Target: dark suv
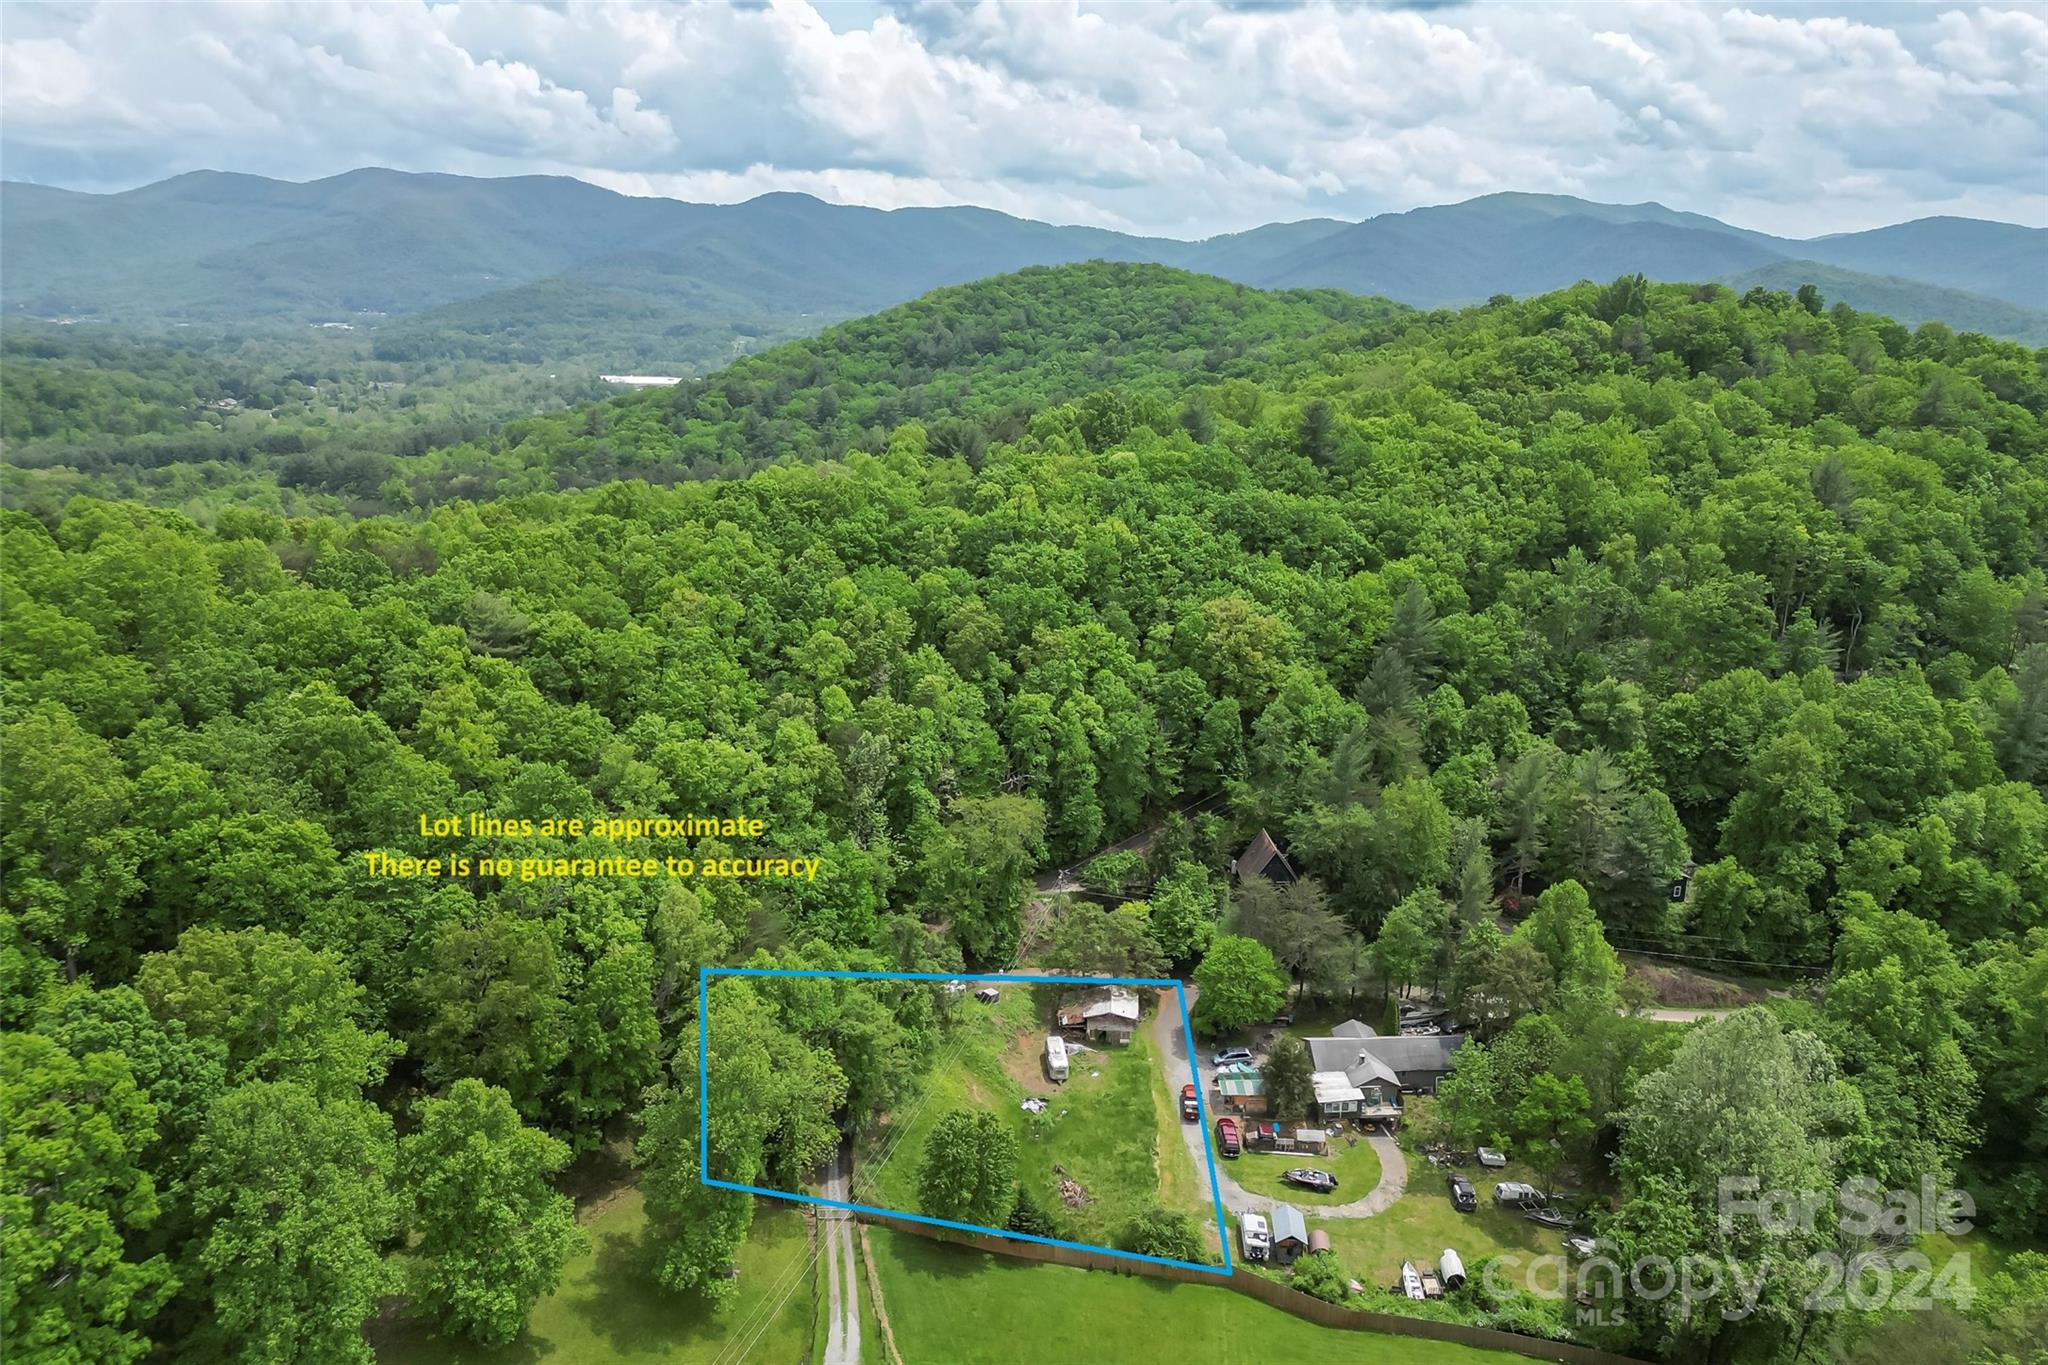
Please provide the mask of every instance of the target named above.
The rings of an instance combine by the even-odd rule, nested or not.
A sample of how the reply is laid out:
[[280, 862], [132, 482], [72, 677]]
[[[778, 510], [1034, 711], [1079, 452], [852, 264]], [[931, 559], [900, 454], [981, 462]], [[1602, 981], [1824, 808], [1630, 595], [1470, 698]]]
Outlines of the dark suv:
[[1452, 1172], [1447, 1175], [1447, 1186], [1450, 1199], [1455, 1209], [1462, 1213], [1472, 1213], [1476, 1208], [1476, 1194], [1469, 1180], [1462, 1174]]

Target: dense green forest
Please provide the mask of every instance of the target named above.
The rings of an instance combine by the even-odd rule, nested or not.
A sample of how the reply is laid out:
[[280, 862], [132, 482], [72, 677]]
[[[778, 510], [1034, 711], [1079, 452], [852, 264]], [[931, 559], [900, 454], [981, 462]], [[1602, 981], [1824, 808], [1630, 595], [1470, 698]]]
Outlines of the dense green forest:
[[[2013, 1258], [1982, 1306], [1947, 1306], [1917, 1358], [1992, 1361], [2042, 1351], [2048, 1232], [2048, 373], [2024, 347], [1829, 306], [1819, 294], [1617, 281], [1431, 315], [1329, 292], [1271, 295], [1154, 266], [1036, 268], [951, 291], [747, 359], [698, 383], [520, 421], [424, 450], [386, 449], [361, 477], [281, 465], [235, 500], [103, 501], [30, 477], [5, 516], [0, 1088], [12, 1113], [5, 1165], [36, 1178], [0, 1193], [8, 1336], [30, 1360], [354, 1360], [383, 1293], [453, 1337], [508, 1339], [574, 1239], [553, 1180], [575, 1153], [632, 1133], [664, 1280], [680, 1294], [723, 1295], [751, 1199], [698, 1184], [697, 967], [725, 962], [943, 972], [1015, 960], [1026, 880], [1193, 803], [1114, 884], [1143, 899], [1087, 952], [1162, 960], [1222, 1001], [1236, 974], [1284, 971], [1315, 991], [1437, 983], [1481, 1037], [1443, 1107], [1468, 1127], [1535, 1094], [1549, 1131], [1609, 1175], [1605, 1231], [1636, 1255], [1711, 1249], [1752, 1267], [1782, 1266], [1820, 1246], [1802, 1230], [1715, 1229], [1716, 1178], [1740, 1170], [1784, 1189], [1964, 1182]], [[718, 988], [714, 1127], [721, 1175], [789, 1185], [910, 1085], [951, 1004], [907, 983], [761, 981]], [[533, 817], [707, 812], [763, 818], [779, 851], [823, 860], [816, 883], [371, 878], [364, 850], [432, 856], [419, 813]], [[1465, 1303], [1469, 1317], [1677, 1361], [1895, 1350], [1896, 1321], [1802, 1313], [1807, 1284], [1778, 1273], [1742, 1319], [1647, 1300], [1591, 1329], [1524, 1299]], [[52, 441], [176, 439], [209, 381], [172, 363], [14, 373], [7, 393], [40, 395], [28, 430]], [[1688, 1032], [1631, 1013], [1617, 949], [1824, 985]], [[1230, 884], [1228, 859], [1263, 827], [1308, 877], [1284, 896]], [[310, 516], [280, 500], [305, 485], [365, 503]]]
[[135, 499], [197, 511], [255, 497], [276, 510], [307, 514], [392, 510], [373, 499], [394, 457], [480, 437], [506, 420], [592, 400], [613, 391], [588, 370], [548, 371], [532, 365], [380, 358], [368, 342], [345, 332], [261, 329], [196, 337], [171, 331], [155, 336], [12, 321], [0, 341], [0, 494], [13, 506], [28, 498], [46, 505], [77, 495]]

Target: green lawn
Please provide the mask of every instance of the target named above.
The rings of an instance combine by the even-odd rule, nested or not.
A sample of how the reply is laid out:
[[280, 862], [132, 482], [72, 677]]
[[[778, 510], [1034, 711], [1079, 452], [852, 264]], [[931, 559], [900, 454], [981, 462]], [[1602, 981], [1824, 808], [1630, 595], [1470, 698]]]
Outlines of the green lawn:
[[[1304, 1208], [1345, 1204], [1363, 1198], [1375, 1188], [1381, 1176], [1381, 1162], [1368, 1141], [1356, 1134], [1333, 1135], [1331, 1154], [1321, 1157], [1298, 1153], [1265, 1153], [1246, 1150], [1242, 1156], [1229, 1163], [1228, 1172], [1244, 1189]], [[1282, 1172], [1299, 1166], [1333, 1173], [1339, 1181], [1336, 1191], [1326, 1194], [1295, 1187], [1282, 1181]], [[1346, 1136], [1356, 1139], [1347, 1145]]]
[[[1068, 1083], [1056, 1088], [1042, 1080], [1038, 1069], [1044, 1019], [1054, 992], [1012, 986], [994, 1006], [969, 1005], [916, 1094], [865, 1144], [856, 1166], [856, 1201], [884, 1208], [919, 1211], [918, 1174], [930, 1130], [945, 1113], [958, 1108], [986, 1108], [1002, 1117], [1019, 1139], [1019, 1178], [1047, 1210], [1066, 1222], [1065, 1234], [1074, 1240], [1108, 1244], [1137, 1211], [1162, 1199], [1161, 1142], [1167, 1130], [1159, 1115], [1158, 1065], [1149, 1012], [1131, 1045], [1074, 1053]], [[1057, 1167], [1086, 1191], [1089, 1203], [1071, 1209], [1059, 1202]], [[1043, 1094], [1051, 1106], [1043, 1115], [1026, 1115], [1020, 1104], [1029, 1094]]]
[[[1435, 1264], [1445, 1247], [1456, 1249], [1468, 1267], [1489, 1254], [1518, 1253], [1526, 1257], [1562, 1252], [1564, 1232], [1531, 1223], [1518, 1213], [1500, 1210], [1492, 1200], [1494, 1185], [1506, 1180], [1541, 1185], [1542, 1181], [1524, 1164], [1512, 1161], [1506, 1168], [1488, 1169], [1472, 1164], [1455, 1169], [1472, 1183], [1479, 1207], [1471, 1214], [1459, 1213], [1450, 1203], [1444, 1170], [1430, 1165], [1420, 1154], [1407, 1150], [1408, 1191], [1393, 1207], [1370, 1219], [1317, 1219], [1309, 1208], [1309, 1227], [1325, 1229], [1331, 1237], [1333, 1251], [1353, 1276], [1369, 1284], [1392, 1285], [1404, 1260], [1420, 1266]], [[1574, 1182], [1559, 1180], [1560, 1188]]]
[[1021, 1262], [880, 1229], [870, 1229], [889, 1313], [905, 1361], [973, 1365], [1007, 1365], [1020, 1360], [1114, 1362], [1118, 1365], [1219, 1365], [1250, 1361], [1315, 1360], [1330, 1365], [1523, 1365], [1521, 1357], [1440, 1342], [1320, 1327], [1223, 1287], [1180, 1283], [1065, 1266]]
[[1468, 1266], [1487, 1256], [1511, 1251], [1527, 1256], [1562, 1252], [1564, 1233], [1529, 1222], [1517, 1214], [1500, 1211], [1490, 1204], [1490, 1182], [1474, 1181], [1480, 1202], [1474, 1214], [1461, 1214], [1453, 1208], [1442, 1185], [1413, 1186], [1391, 1209], [1369, 1219], [1308, 1218], [1309, 1228], [1326, 1230], [1339, 1261], [1352, 1276], [1371, 1285], [1389, 1286], [1396, 1280], [1402, 1261], [1413, 1261], [1419, 1268], [1435, 1265], [1445, 1247], [1455, 1249]]
[[536, 1303], [526, 1333], [503, 1348], [486, 1348], [439, 1339], [416, 1323], [377, 1324], [371, 1335], [381, 1361], [394, 1365], [590, 1365], [613, 1361], [660, 1361], [683, 1365], [710, 1365], [723, 1355], [730, 1359], [751, 1339], [753, 1359], [786, 1362], [801, 1359], [813, 1327], [808, 1238], [802, 1216], [794, 1206], [771, 1200], [757, 1200], [754, 1227], [740, 1254], [736, 1299], [715, 1312], [703, 1299], [660, 1289], [648, 1272], [645, 1214], [638, 1191], [628, 1190], [588, 1224], [592, 1247], [568, 1262], [559, 1289]]

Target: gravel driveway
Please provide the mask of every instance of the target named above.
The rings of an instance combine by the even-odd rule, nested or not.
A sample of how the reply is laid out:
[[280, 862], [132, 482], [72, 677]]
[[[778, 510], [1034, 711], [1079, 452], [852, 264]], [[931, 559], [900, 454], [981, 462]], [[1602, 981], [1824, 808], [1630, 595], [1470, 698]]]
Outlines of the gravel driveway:
[[[1303, 1211], [1319, 1217], [1360, 1218], [1375, 1216], [1392, 1206], [1407, 1190], [1407, 1169], [1404, 1155], [1394, 1139], [1376, 1130], [1367, 1136], [1381, 1164], [1381, 1177], [1374, 1189], [1358, 1199], [1342, 1205], [1307, 1208]], [[1155, 1037], [1174, 1083], [1170, 1088], [1176, 1093], [1188, 1063], [1187, 1036], [1179, 1027], [1178, 1012], [1161, 1009], [1155, 1013]], [[1278, 1200], [1246, 1190], [1231, 1178], [1228, 1161], [1216, 1162], [1217, 1184], [1225, 1207], [1234, 1213], [1265, 1212]], [[1198, 1174], [1207, 1171], [1209, 1162], [1208, 1136], [1202, 1125], [1183, 1122], [1180, 1126]], [[1204, 1097], [1214, 1094], [1215, 1074], [1207, 1059], [1196, 1057], [1196, 1068]], [[1190, 983], [1185, 989], [1191, 1011], [1198, 990]]]

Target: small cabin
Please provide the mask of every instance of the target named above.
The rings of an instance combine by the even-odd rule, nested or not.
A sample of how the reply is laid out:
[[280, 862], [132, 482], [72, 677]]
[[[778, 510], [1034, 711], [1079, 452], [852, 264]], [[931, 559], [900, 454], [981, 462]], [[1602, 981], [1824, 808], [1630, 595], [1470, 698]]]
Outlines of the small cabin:
[[1069, 1060], [1065, 1040], [1055, 1034], [1047, 1036], [1045, 1046], [1045, 1066], [1048, 1077], [1055, 1082], [1065, 1082], [1069, 1076]]

